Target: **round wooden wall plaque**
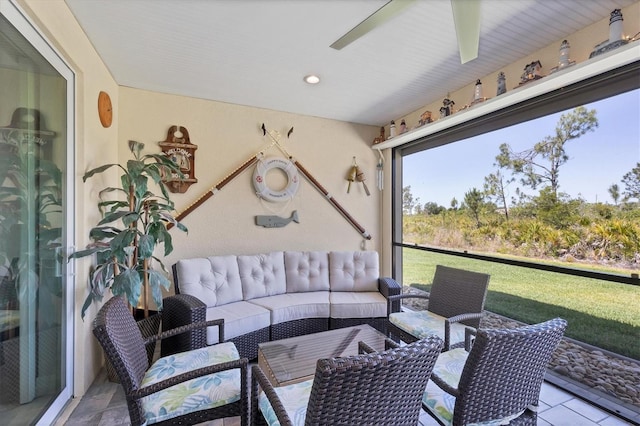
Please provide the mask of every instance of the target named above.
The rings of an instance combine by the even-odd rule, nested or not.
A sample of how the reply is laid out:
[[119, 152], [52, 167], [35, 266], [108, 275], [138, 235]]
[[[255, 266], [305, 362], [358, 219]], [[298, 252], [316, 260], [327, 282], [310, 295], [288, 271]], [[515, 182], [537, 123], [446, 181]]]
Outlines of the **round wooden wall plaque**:
[[113, 113], [112, 109], [112, 105], [110, 97], [105, 91], [100, 91], [98, 98], [98, 112], [100, 121], [103, 127], [108, 128], [112, 123]]

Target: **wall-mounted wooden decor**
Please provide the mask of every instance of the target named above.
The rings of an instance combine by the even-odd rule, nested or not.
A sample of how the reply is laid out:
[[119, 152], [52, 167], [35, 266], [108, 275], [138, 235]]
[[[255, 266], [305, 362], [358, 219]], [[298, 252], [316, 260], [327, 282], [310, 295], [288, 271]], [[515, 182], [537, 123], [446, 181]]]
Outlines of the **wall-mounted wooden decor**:
[[106, 92], [100, 90], [98, 98], [98, 112], [100, 121], [103, 127], [107, 128], [111, 126], [113, 117], [113, 109], [110, 97]]
[[171, 192], [178, 193], [184, 193], [192, 184], [197, 182], [195, 175], [195, 152], [198, 146], [190, 142], [188, 130], [184, 127], [180, 126], [171, 126], [168, 131], [166, 140], [158, 143], [164, 153], [173, 160], [179, 167], [184, 176], [183, 180], [178, 176], [166, 177], [163, 181]]

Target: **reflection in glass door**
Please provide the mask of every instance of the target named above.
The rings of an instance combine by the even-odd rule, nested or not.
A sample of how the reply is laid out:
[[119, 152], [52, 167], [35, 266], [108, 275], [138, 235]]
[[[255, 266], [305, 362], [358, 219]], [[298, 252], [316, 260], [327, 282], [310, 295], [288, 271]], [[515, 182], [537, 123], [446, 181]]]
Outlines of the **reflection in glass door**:
[[10, 3], [0, 0], [0, 114], [0, 414], [3, 424], [32, 424], [41, 419], [69, 387], [67, 372], [67, 311], [68, 307], [66, 287], [67, 217], [67, 163], [68, 115], [69, 77], [63, 75], [40, 48], [35, 47], [32, 29]]

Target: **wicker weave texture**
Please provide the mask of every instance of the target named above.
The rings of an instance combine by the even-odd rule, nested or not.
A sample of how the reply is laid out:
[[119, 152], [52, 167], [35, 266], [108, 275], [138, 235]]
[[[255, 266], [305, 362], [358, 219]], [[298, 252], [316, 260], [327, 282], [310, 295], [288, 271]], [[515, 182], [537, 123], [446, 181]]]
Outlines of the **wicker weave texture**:
[[[443, 322], [445, 351], [451, 349], [450, 342], [449, 324], [456, 322], [475, 328], [479, 327], [491, 275], [438, 265], [437, 265], [429, 295], [402, 294], [389, 297], [389, 315], [393, 312], [391, 308], [393, 304], [402, 300], [413, 298], [428, 299], [428, 305], [427, 310], [448, 319], [448, 322]], [[389, 323], [390, 336], [407, 342], [414, 341], [417, 337], [409, 337], [408, 330], [403, 330]]]
[[564, 319], [556, 318], [542, 323], [514, 329], [479, 329], [462, 372], [458, 387], [459, 394], [456, 398], [453, 422], [454, 426], [503, 418], [525, 410], [525, 414], [511, 424], [536, 424], [537, 418], [536, 413], [527, 409], [538, 405], [541, 386], [552, 354], [563, 336], [567, 323]]
[[381, 318], [330, 318], [330, 329], [334, 329], [343, 328], [367, 324], [376, 329], [382, 333], [386, 335], [388, 334], [388, 319], [385, 317]]
[[135, 321], [122, 297], [114, 297], [103, 305], [94, 321], [93, 332], [103, 348], [105, 355], [116, 371], [125, 392], [131, 423], [135, 425], [143, 425], [146, 420], [139, 400], [143, 397], [179, 383], [219, 371], [234, 369], [241, 369], [241, 398], [237, 402], [212, 409], [198, 411], [170, 419], [157, 424], [193, 424], [224, 417], [241, 416], [243, 426], [248, 425], [248, 400], [247, 377], [248, 360], [245, 358], [192, 371], [154, 384], [143, 388], [140, 387], [142, 379], [150, 364], [146, 355], [145, 344], [162, 338], [193, 329], [216, 325], [223, 331], [224, 323], [220, 320], [216, 321], [193, 323], [176, 330], [169, 330], [144, 341]]
[[304, 319], [294, 320], [272, 325], [271, 328], [271, 341], [284, 339], [298, 336], [326, 331], [329, 329], [329, 318], [306, 318]]
[[[184, 294], [178, 294], [163, 299], [163, 311], [162, 330], [164, 331], [206, 320], [206, 306], [200, 300], [193, 296]], [[205, 329], [195, 329], [195, 330], [165, 339], [161, 343], [161, 355], [166, 356], [172, 354], [205, 347], [207, 342]]]
[[396, 326], [389, 321], [387, 325], [388, 329], [388, 336], [397, 342], [401, 342], [400, 341], [408, 343], [414, 342], [418, 340], [415, 336]]
[[[420, 414], [421, 398], [434, 365], [443, 345], [442, 339], [433, 336], [408, 345], [380, 352], [340, 358], [320, 359], [317, 364], [315, 376], [307, 408], [305, 425], [416, 425]], [[253, 408], [256, 404], [258, 385], [264, 390], [282, 426], [292, 424], [270, 383], [257, 365], [252, 373]], [[254, 408], [253, 415], [258, 416], [258, 412]]]
[[[330, 329], [341, 328], [364, 324], [368, 324], [387, 335], [388, 330], [388, 320], [385, 316], [381, 318], [352, 318], [338, 319], [308, 318], [280, 323], [236, 337], [227, 339], [235, 344], [241, 356], [252, 360], [256, 360], [259, 343], [323, 331]], [[162, 312], [163, 317], [162, 326], [163, 330], [178, 328], [195, 322], [206, 321], [206, 305], [195, 296], [180, 293], [175, 264], [173, 267], [174, 283], [176, 294], [163, 299], [164, 308]], [[206, 330], [198, 329], [162, 341], [161, 352], [162, 356], [203, 347], [207, 345]], [[401, 286], [391, 278], [383, 277], [378, 280], [379, 291], [384, 297], [400, 296]], [[398, 311], [400, 307], [400, 302], [396, 301], [388, 304]]]
[[[474, 272], [460, 269], [437, 265], [429, 297], [429, 304], [428, 309], [432, 312], [447, 318], [467, 313], [481, 313], [484, 308], [485, 300], [490, 278], [488, 274]], [[480, 317], [472, 320], [460, 321], [464, 324], [475, 328], [479, 327]]]
[[235, 344], [241, 357], [244, 357], [253, 360], [257, 359], [258, 347], [258, 343], [268, 342], [270, 338], [270, 327], [267, 327], [239, 336], [227, 340]]

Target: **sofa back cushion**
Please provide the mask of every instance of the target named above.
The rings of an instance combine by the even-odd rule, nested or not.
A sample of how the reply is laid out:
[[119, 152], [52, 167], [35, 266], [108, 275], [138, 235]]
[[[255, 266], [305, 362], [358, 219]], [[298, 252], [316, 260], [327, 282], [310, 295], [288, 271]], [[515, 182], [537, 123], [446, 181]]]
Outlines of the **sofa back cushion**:
[[229, 255], [227, 256], [216, 256], [205, 258], [196, 258], [179, 260], [175, 266], [175, 277], [180, 293], [192, 295], [198, 298], [209, 308], [243, 300], [242, 288], [236, 256]]
[[330, 286], [331, 291], [378, 291], [379, 265], [378, 255], [377, 251], [349, 251], [333, 252], [329, 252], [329, 264]]
[[299, 252], [285, 252], [284, 257], [286, 281], [286, 289], [287, 293], [309, 292], [320, 291], [328, 291], [330, 288], [329, 282], [328, 253], [324, 251], [316, 252]]
[[282, 251], [265, 254], [247, 255], [242, 255], [238, 256], [238, 264], [244, 300], [250, 300], [256, 298], [286, 293], [286, 281], [284, 263], [284, 255]]

